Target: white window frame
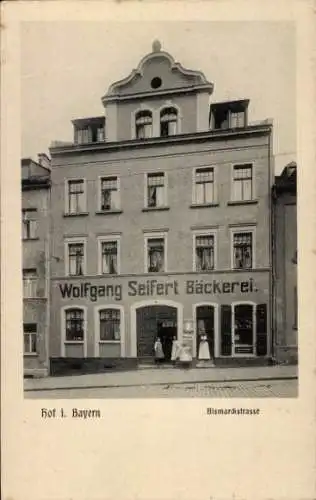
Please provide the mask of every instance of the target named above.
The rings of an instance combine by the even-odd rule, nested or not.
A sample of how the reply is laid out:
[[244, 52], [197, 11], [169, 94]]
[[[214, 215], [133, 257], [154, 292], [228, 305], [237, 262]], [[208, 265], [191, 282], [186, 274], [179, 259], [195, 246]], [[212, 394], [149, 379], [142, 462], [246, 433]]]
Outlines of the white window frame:
[[[120, 179], [118, 175], [116, 174], [106, 174], [108, 175], [103, 175], [98, 177], [98, 195], [97, 200], [98, 206], [97, 211], [100, 212], [105, 213], [109, 213], [113, 211], [116, 211], [121, 209], [121, 192]], [[102, 184], [102, 180], [112, 178], [116, 177], [117, 184], [118, 200], [118, 207], [113, 209], [114, 208], [112, 208], [108, 210], [103, 210], [101, 206], [102, 197], [101, 194]]]
[[[87, 357], [87, 306], [76, 304], [70, 304], [72, 305], [63, 306], [61, 309], [61, 357], [66, 357], [66, 345], [83, 345], [83, 357]], [[83, 341], [66, 341], [66, 312], [71, 309], [79, 309], [83, 311], [84, 331], [84, 337]]]
[[[125, 323], [124, 306], [117, 304], [102, 304], [104, 305], [95, 306], [94, 310], [95, 334], [95, 357], [99, 357], [100, 353], [100, 344], [120, 344], [120, 353], [121, 357], [125, 357]], [[120, 340], [100, 340], [100, 326], [99, 315], [100, 311], [107, 309], [115, 309], [120, 311]]]
[[83, 277], [87, 275], [87, 238], [85, 237], [69, 237], [64, 239], [64, 248], [65, 270], [65, 276], [72, 278], [78, 276], [76, 275], [70, 275], [69, 272], [69, 244], [83, 243], [84, 247], [83, 266], [83, 275], [77, 275]]
[[[98, 274], [101, 276], [118, 276], [121, 272], [121, 235], [114, 234], [112, 235], [97, 236], [98, 252]], [[117, 243], [117, 274], [106, 274], [102, 273], [102, 243], [104, 242], [108, 242], [111, 241], [116, 241]]]
[[[231, 164], [231, 178], [230, 201], [233, 203], [243, 204], [244, 203], [246, 204], [252, 201], [256, 201], [256, 191], [255, 170], [255, 162], [252, 160], [248, 161], [232, 163]], [[234, 194], [234, 167], [240, 167], [244, 166], [247, 165], [251, 166], [252, 172], [252, 198], [250, 199], [245, 200], [239, 199], [235, 199]]]
[[134, 140], [142, 140], [137, 138], [136, 131], [136, 115], [140, 112], [148, 111], [151, 112], [152, 118], [152, 136], [150, 137], [155, 137], [156, 128], [155, 125], [156, 120], [155, 115], [156, 113], [154, 109], [144, 104], [131, 112], [131, 138]]
[[[38, 354], [37, 348], [38, 340], [38, 324], [33, 322], [24, 322], [23, 325], [23, 355], [26, 356], [37, 356]], [[36, 336], [36, 350], [34, 351], [28, 350], [30, 351], [24, 351], [24, 336], [28, 334], [29, 346], [31, 346], [31, 336], [34, 335]], [[25, 332], [24, 329], [24, 325], [27, 324], [35, 324], [36, 326], [36, 332]]]
[[214, 236], [214, 270], [218, 269], [217, 268], [217, 235], [218, 233], [216, 229], [211, 228], [209, 229], [194, 230], [193, 233], [193, 271], [196, 272], [202, 273], [206, 273], [209, 271], [197, 271], [196, 266], [196, 238], [200, 236], [205, 236], [207, 235]]
[[[257, 304], [252, 301], [237, 301], [231, 303], [231, 314], [232, 336], [232, 357], [257, 357], [256, 352], [256, 341], [257, 323], [256, 319], [257, 313]], [[251, 354], [247, 353], [236, 353], [235, 350], [235, 307], [241, 305], [251, 305], [253, 309], [252, 308], [253, 322], [253, 336], [252, 341], [253, 351]]]
[[[230, 237], [231, 259], [231, 269], [237, 272], [248, 272], [254, 269], [256, 269], [256, 227], [254, 226], [237, 226], [229, 229], [231, 234]], [[251, 233], [252, 235], [252, 267], [248, 269], [236, 269], [234, 266], [234, 234], [239, 233]]]
[[[197, 206], [201, 206], [217, 204], [218, 197], [217, 188], [217, 170], [216, 165], [202, 165], [200, 166], [194, 167], [192, 173], [192, 205]], [[213, 181], [214, 197], [213, 202], [199, 203], [197, 203], [195, 194], [196, 178], [196, 171], [202, 169], [213, 169]]]
[[[144, 173], [144, 208], [146, 209], [153, 210], [157, 210], [162, 209], [168, 207], [168, 174], [166, 171], [154, 170], [153, 171]], [[153, 207], [149, 207], [148, 204], [148, 177], [152, 174], [159, 174], [157, 173], [165, 175], [164, 176], [164, 201], [165, 201], [164, 205]]]
[[[87, 212], [87, 182], [86, 178], [81, 177], [78, 177], [74, 178], [66, 178], [64, 182], [64, 211], [65, 215], [69, 215], [73, 216], [80, 215]], [[73, 213], [69, 211], [69, 182], [71, 181], [83, 181], [83, 187], [84, 191], [83, 196], [83, 200], [84, 210], [81, 212], [75, 212]]]
[[171, 101], [166, 101], [161, 107], [157, 109], [156, 114], [156, 119], [157, 123], [156, 127], [158, 131], [158, 136], [161, 137], [160, 128], [160, 119], [161, 113], [164, 109], [169, 108], [175, 108], [177, 111], [177, 133], [174, 135], [166, 136], [169, 137], [173, 137], [178, 135], [182, 133], [182, 115], [180, 107], [178, 105]]
[[168, 243], [167, 232], [163, 231], [156, 232], [154, 231], [152, 232], [145, 232], [144, 235], [144, 272], [147, 274], [160, 274], [159, 272], [157, 273], [152, 273], [148, 271], [148, 240], [152, 239], [156, 239], [163, 238], [164, 240], [164, 269], [161, 273], [166, 273], [168, 270], [167, 264], [168, 260], [167, 258], [168, 248]]
[[[38, 239], [38, 233], [39, 221], [37, 217], [35, 218], [30, 217], [30, 218], [26, 216], [27, 213], [31, 214], [32, 213], [38, 215], [38, 209], [36, 208], [23, 208], [22, 211], [22, 240], [27, 241], [34, 240]], [[24, 225], [27, 221], [34, 225], [34, 236], [25, 238], [24, 235]]]
[[[22, 273], [23, 281], [23, 297], [24, 299], [28, 299], [37, 298], [37, 293], [39, 276], [38, 275], [35, 268], [30, 269], [24, 268]], [[25, 294], [26, 289], [25, 286], [27, 282], [30, 287], [32, 292], [34, 291], [33, 288], [35, 288], [35, 293], [27, 294]], [[31, 277], [27, 278], [24, 274], [29, 271], [35, 271], [35, 276], [30, 278]]]

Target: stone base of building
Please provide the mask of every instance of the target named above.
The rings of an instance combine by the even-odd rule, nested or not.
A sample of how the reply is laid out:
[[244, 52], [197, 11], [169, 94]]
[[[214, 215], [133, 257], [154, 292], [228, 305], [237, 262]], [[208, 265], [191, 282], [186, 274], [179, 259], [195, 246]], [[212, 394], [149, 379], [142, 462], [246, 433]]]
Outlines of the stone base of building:
[[24, 371], [24, 377], [27, 378], [40, 378], [47, 377], [49, 374], [49, 370], [46, 368], [25, 368]]
[[[155, 366], [155, 362], [154, 358], [148, 359], [145, 363], [143, 359], [133, 358], [50, 358], [50, 376], [74, 375], [100, 373], [118, 371], [126, 371], [146, 367], [150, 368]], [[272, 364], [271, 358], [267, 357], [241, 357], [237, 358], [229, 357], [216, 358], [211, 362], [203, 362], [194, 358], [190, 364], [191, 368], [225, 367], [258, 366], [266, 366]], [[174, 365], [170, 362], [161, 364], [161, 368], [170, 368]]]
[[298, 362], [298, 350], [297, 346], [275, 346], [275, 353], [274, 358], [276, 363], [279, 364], [297, 364]]

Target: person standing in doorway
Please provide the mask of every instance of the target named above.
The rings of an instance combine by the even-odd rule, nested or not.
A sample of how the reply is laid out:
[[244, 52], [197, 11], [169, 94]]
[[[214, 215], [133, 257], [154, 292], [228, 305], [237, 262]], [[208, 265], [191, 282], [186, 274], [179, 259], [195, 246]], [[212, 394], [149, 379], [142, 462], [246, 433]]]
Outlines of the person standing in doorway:
[[200, 338], [199, 350], [198, 357], [199, 360], [206, 361], [210, 360], [210, 353], [209, 346], [207, 338], [208, 337], [204, 334], [202, 334]]
[[159, 337], [158, 337], [155, 342], [154, 346], [155, 358], [155, 362], [156, 364], [160, 364], [163, 360], [164, 358], [164, 354], [161, 341]]
[[172, 342], [171, 361], [174, 366], [175, 366], [176, 362], [179, 358], [180, 346], [179, 342], [175, 336], [174, 335]]

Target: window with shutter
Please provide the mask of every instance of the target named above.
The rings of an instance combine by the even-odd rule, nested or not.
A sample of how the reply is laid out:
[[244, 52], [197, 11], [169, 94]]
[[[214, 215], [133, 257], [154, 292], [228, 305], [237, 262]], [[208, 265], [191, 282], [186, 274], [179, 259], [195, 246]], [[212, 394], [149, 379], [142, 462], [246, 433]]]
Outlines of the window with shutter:
[[221, 356], [231, 356], [232, 352], [232, 323], [231, 318], [232, 314], [230, 305], [222, 305], [221, 308]]

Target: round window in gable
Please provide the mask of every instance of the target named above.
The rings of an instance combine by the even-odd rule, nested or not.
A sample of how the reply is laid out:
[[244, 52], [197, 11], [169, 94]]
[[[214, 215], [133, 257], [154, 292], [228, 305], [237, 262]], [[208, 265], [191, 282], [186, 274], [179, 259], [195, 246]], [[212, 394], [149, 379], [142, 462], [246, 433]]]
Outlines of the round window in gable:
[[153, 89], [157, 89], [158, 88], [162, 85], [162, 81], [160, 77], [154, 77], [151, 81], [151, 86]]

